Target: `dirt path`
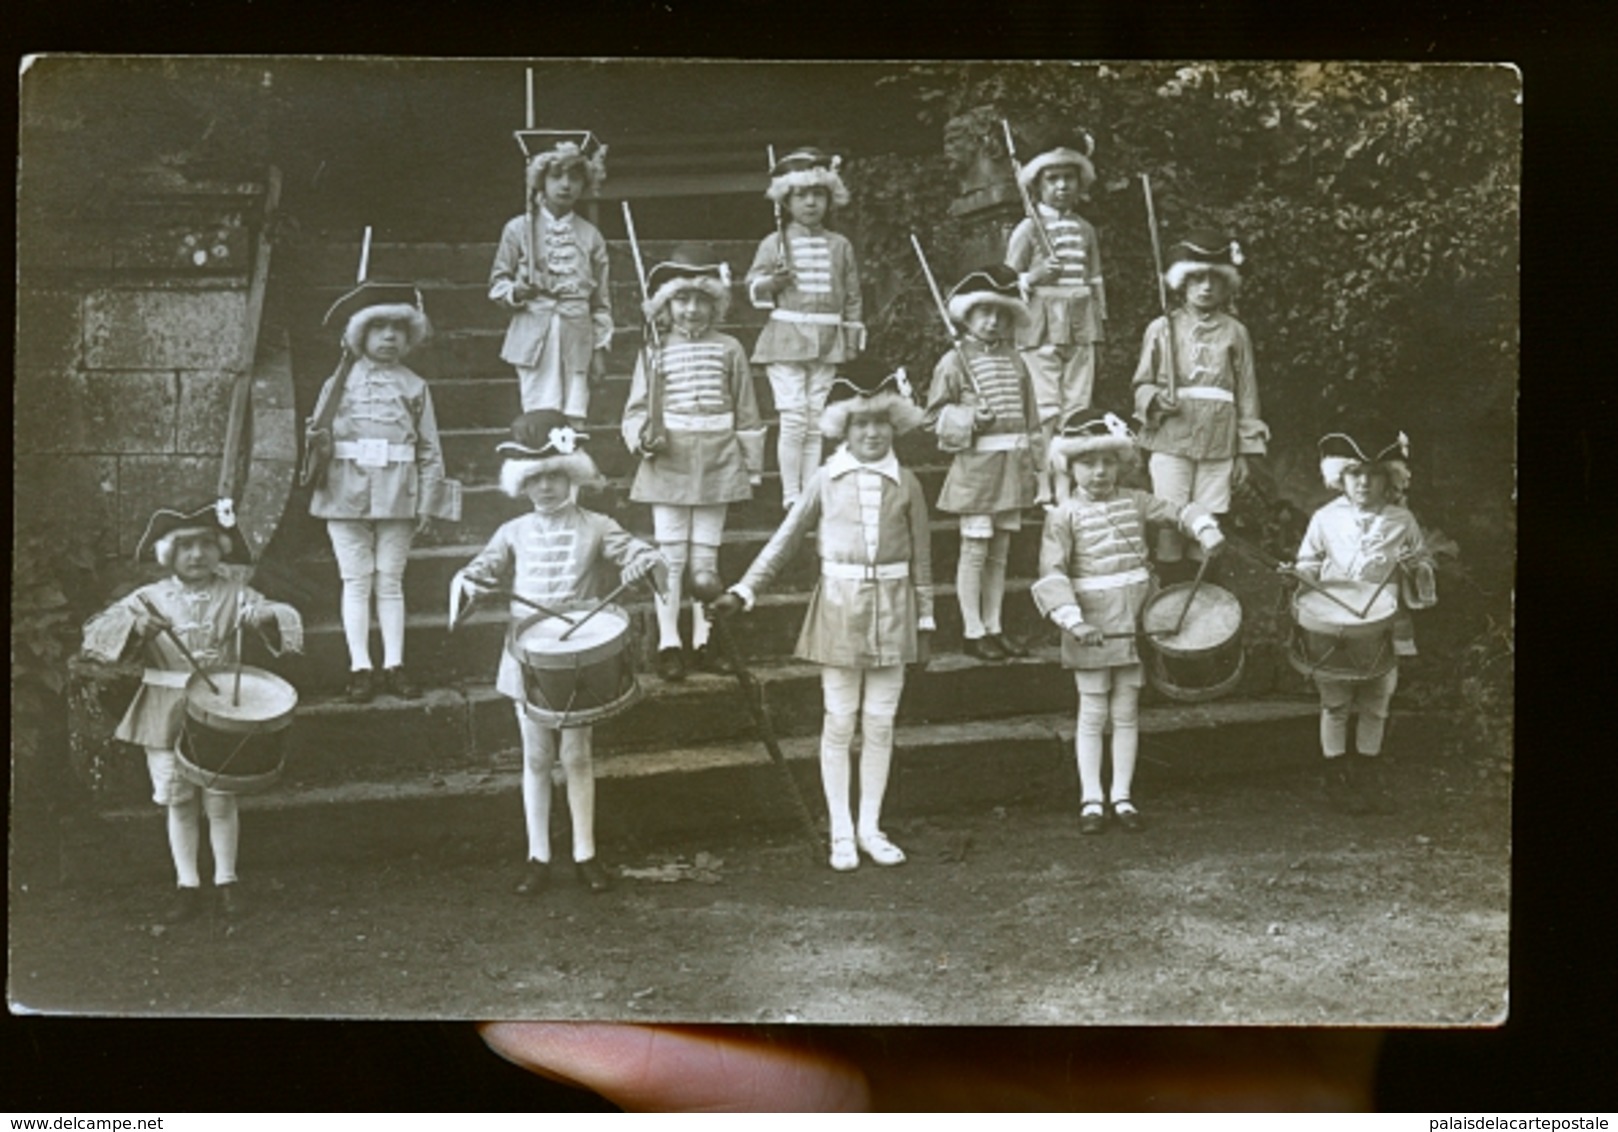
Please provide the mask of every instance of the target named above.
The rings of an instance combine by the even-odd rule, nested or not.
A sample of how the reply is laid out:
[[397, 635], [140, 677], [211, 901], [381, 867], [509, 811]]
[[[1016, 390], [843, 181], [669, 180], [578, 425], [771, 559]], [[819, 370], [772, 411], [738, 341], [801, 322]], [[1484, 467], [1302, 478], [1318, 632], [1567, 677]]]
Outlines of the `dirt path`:
[[903, 868], [835, 875], [786, 839], [716, 845], [606, 846], [603, 858], [640, 874], [592, 899], [568, 878], [538, 901], [513, 897], [515, 829], [444, 844], [440, 852], [399, 860], [249, 874], [255, 909], [237, 925], [210, 916], [166, 931], [149, 920], [164, 893], [133, 884], [12, 893], [11, 995], [16, 1002], [43, 1011], [414, 1017], [547, 1017], [909, 1023], [1485, 1023], [1503, 1014], [1507, 970], [1508, 780], [1468, 762], [1436, 759], [1396, 768], [1396, 812], [1357, 819], [1328, 812], [1306, 775], [1197, 777], [1165, 795], [1141, 795], [1153, 825], [1144, 835], [1077, 836], [1072, 798], [1054, 798], [1014, 809], [889, 823], [912, 860]]

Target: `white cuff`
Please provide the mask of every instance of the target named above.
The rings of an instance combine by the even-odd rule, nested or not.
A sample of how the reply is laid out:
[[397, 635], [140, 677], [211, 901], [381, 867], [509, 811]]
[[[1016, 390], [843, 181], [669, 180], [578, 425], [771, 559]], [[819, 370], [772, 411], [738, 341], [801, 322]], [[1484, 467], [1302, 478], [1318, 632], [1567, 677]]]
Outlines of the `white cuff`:
[[1211, 514], [1204, 512], [1189, 523], [1188, 528], [1191, 534], [1199, 538], [1203, 532], [1211, 528], [1218, 530], [1218, 523]]
[[934, 616], [921, 616], [918, 620], [918, 632], [929, 632], [936, 631], [936, 622]]
[[732, 593], [741, 598], [746, 611], [750, 612], [754, 609], [756, 602], [756, 595], [752, 588], [743, 583], [739, 582], [728, 588], [728, 592]]

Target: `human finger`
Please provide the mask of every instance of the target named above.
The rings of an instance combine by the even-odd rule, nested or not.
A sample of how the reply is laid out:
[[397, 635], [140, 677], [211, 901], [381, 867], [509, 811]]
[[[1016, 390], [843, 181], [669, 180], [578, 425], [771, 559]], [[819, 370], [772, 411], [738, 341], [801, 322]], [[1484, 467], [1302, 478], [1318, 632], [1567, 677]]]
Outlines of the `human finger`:
[[686, 1028], [599, 1023], [500, 1023], [484, 1023], [480, 1033], [495, 1053], [544, 1077], [590, 1089], [625, 1109], [649, 1111], [863, 1111], [869, 1106], [869, 1090], [863, 1073], [845, 1061], [813, 1050], [766, 1040], [744, 1030]]

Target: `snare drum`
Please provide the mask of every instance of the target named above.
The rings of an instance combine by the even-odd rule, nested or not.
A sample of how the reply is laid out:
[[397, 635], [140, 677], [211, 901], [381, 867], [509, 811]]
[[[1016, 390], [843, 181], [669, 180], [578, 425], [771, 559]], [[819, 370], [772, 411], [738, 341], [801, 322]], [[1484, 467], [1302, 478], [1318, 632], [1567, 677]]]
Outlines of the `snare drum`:
[[[579, 623], [579, 616], [592, 607], [567, 605], [558, 609], [573, 616], [572, 623], [540, 613], [513, 623], [507, 638], [507, 651], [520, 667], [525, 697], [524, 708], [530, 718], [546, 726], [562, 728], [587, 726], [621, 713], [638, 700], [641, 693], [633, 672], [628, 651], [630, 619], [620, 607], [608, 605], [588, 621]], [[562, 636], [576, 622], [580, 627], [564, 640]]]
[[1350, 580], [1333, 580], [1318, 584], [1343, 603], [1310, 588], [1300, 588], [1292, 598], [1294, 628], [1289, 647], [1289, 662], [1306, 677], [1322, 676], [1340, 680], [1367, 680], [1382, 676], [1397, 663], [1392, 643], [1392, 629], [1399, 605], [1392, 584], [1386, 585]]
[[257, 793], [273, 787], [282, 774], [290, 747], [291, 727], [299, 697], [291, 684], [273, 673], [249, 666], [241, 667], [239, 693], [236, 669], [212, 670], [208, 675], [219, 690], [211, 690], [200, 674], [193, 675], [187, 685], [185, 721], [176, 751], [178, 771], [184, 779], [205, 788], [226, 793]]
[[1242, 608], [1234, 593], [1205, 581], [1200, 586], [1185, 582], [1165, 588], [1150, 599], [1142, 613], [1141, 624], [1145, 645], [1146, 674], [1152, 685], [1169, 698], [1190, 702], [1212, 699], [1232, 691], [1241, 679], [1245, 656], [1242, 643]]

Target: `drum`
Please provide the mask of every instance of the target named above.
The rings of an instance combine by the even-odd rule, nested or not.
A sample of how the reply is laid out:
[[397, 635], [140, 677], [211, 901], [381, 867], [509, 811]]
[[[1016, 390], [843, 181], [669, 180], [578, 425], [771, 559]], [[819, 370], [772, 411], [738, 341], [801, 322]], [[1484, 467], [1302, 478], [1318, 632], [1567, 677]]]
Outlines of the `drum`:
[[1179, 701], [1195, 702], [1214, 698], [1232, 691], [1241, 678], [1245, 657], [1242, 642], [1242, 608], [1234, 593], [1207, 582], [1201, 584], [1181, 583], [1163, 589], [1149, 600], [1141, 616], [1147, 679], [1163, 694]]
[[238, 694], [235, 669], [221, 669], [208, 673], [218, 690], [211, 690], [200, 674], [193, 675], [187, 685], [186, 716], [177, 750], [178, 771], [184, 779], [205, 788], [228, 793], [256, 793], [272, 788], [280, 778], [289, 752], [291, 728], [299, 697], [291, 684], [273, 673], [249, 666], [242, 666]]
[[[1295, 669], [1307, 677], [1323, 676], [1342, 680], [1366, 680], [1384, 675], [1397, 662], [1392, 643], [1392, 627], [1399, 606], [1393, 586], [1347, 580], [1334, 580], [1319, 584], [1344, 604], [1314, 589], [1300, 588], [1292, 598], [1294, 628], [1289, 646], [1289, 660]], [[1351, 610], [1366, 610], [1362, 617]]]
[[[565, 639], [561, 639], [571, 623], [539, 613], [513, 624], [508, 634], [507, 650], [520, 667], [525, 691], [525, 710], [530, 718], [546, 726], [564, 728], [590, 725], [623, 712], [640, 698], [640, 689], [633, 674], [628, 648], [631, 621], [623, 610], [609, 604]], [[565, 605], [559, 611], [576, 614], [592, 607]]]

